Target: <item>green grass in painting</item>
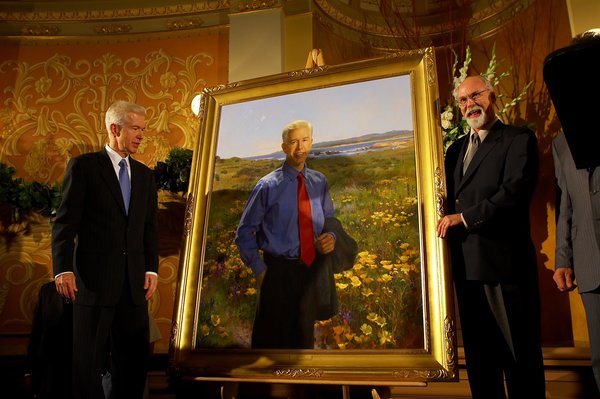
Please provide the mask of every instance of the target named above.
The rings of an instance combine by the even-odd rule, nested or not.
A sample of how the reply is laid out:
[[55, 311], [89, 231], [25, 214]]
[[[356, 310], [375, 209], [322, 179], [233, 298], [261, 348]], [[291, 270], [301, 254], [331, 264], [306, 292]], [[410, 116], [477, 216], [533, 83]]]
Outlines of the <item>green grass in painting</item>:
[[[316, 322], [316, 348], [331, 349], [414, 349], [423, 347], [423, 319], [419, 239], [418, 207], [414, 150], [411, 140], [406, 147], [364, 153], [351, 156], [316, 159], [309, 160], [310, 167], [324, 173], [327, 177], [337, 216], [347, 231], [359, 244], [360, 252], [352, 269], [335, 276], [340, 313], [329, 320]], [[282, 162], [269, 160], [254, 161], [232, 158], [224, 160], [217, 159], [209, 215], [198, 324], [197, 342], [199, 347], [219, 348], [228, 347], [248, 348], [257, 295], [256, 282], [251, 270], [242, 263], [234, 241], [236, 228], [249, 195], [257, 180], [279, 166]]]

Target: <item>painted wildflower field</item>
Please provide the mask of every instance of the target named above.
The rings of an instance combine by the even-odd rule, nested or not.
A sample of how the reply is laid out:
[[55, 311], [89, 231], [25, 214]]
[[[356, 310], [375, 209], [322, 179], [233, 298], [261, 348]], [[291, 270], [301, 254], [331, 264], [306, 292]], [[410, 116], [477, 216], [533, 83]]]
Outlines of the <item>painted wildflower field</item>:
[[[316, 322], [316, 349], [418, 349], [424, 346], [424, 330], [419, 238], [418, 199], [416, 180], [414, 144], [412, 139], [390, 144], [378, 151], [364, 152], [349, 156], [337, 156], [308, 159], [309, 167], [323, 172], [327, 176], [337, 218], [341, 220], [348, 233], [356, 239], [360, 250], [353, 268], [335, 276], [340, 311], [332, 319]], [[207, 230], [197, 331], [197, 348], [249, 348], [257, 293], [255, 277], [250, 269], [243, 264], [234, 241], [236, 228], [249, 195], [257, 180], [280, 165], [281, 160], [216, 159]]]

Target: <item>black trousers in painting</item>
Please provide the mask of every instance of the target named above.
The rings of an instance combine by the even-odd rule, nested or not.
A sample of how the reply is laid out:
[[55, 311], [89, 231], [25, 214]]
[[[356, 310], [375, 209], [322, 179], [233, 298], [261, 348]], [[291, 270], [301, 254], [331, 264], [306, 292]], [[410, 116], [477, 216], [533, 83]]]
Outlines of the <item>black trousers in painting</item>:
[[316, 315], [316, 309], [314, 287], [314, 270], [297, 259], [275, 257], [265, 253], [264, 258], [267, 268], [260, 290], [252, 335], [252, 348], [302, 349], [314, 349], [314, 326]]

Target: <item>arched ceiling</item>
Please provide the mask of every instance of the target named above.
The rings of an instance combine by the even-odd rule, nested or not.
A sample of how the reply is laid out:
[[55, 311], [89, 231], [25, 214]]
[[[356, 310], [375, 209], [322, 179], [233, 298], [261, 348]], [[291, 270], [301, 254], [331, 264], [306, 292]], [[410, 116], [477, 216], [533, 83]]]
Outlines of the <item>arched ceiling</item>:
[[117, 0], [48, 0], [26, 1], [0, 1], [0, 37], [22, 38], [27, 37], [78, 37], [99, 38], [105, 36], [155, 33], [160, 32], [183, 32], [191, 30], [227, 26], [231, 14], [267, 8], [282, 8], [287, 15], [311, 12], [323, 28], [347, 39], [378, 48], [389, 49], [435, 45], [440, 46], [451, 44], [465, 35], [475, 37], [489, 34], [527, 8], [534, 0], [208, 0], [199, 2], [164, 0], [152, 0], [141, 2]]

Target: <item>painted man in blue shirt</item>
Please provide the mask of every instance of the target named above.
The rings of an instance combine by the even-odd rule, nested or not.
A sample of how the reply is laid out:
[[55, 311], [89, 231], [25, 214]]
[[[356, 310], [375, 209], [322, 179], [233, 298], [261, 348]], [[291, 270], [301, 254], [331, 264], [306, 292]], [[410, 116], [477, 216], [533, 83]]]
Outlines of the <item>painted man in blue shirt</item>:
[[314, 323], [316, 319], [315, 293], [314, 289], [315, 267], [300, 260], [298, 196], [299, 174], [303, 175], [310, 202], [316, 257], [330, 253], [335, 249], [335, 234], [323, 232], [325, 219], [334, 217], [334, 209], [325, 176], [321, 173], [306, 167], [306, 161], [313, 143], [312, 126], [308, 121], [293, 121], [285, 126], [282, 133], [282, 146], [286, 159], [282, 166], [260, 179], [250, 195], [237, 230], [236, 242], [242, 259], [255, 273], [260, 289], [252, 336], [252, 348], [275, 348], [312, 349], [314, 345]]

